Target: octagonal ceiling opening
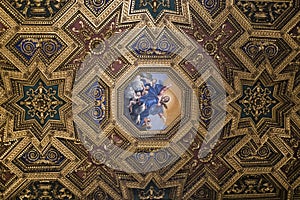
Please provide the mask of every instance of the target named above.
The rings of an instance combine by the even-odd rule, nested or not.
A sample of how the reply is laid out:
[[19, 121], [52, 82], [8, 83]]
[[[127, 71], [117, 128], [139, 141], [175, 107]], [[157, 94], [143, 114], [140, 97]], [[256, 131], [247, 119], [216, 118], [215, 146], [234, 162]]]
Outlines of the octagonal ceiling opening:
[[143, 72], [133, 77], [125, 89], [124, 96], [124, 113], [129, 120], [136, 125], [137, 128], [142, 131], [151, 130], [164, 130], [175, 120], [180, 118], [181, 110], [181, 95], [182, 93], [180, 89], [168, 75], [167, 73], [148, 72], [144, 73]]
[[131, 134], [137, 136], [149, 136], [165, 134], [175, 126], [179, 127], [181, 123], [185, 122], [189, 119], [192, 99], [192, 90], [188, 85], [173, 69], [168, 66], [155, 65], [147, 66], [143, 65], [138, 67], [133, 73], [124, 78], [119, 84], [120, 85], [117, 90], [117, 104], [118, 108], [117, 119], [126, 130]]

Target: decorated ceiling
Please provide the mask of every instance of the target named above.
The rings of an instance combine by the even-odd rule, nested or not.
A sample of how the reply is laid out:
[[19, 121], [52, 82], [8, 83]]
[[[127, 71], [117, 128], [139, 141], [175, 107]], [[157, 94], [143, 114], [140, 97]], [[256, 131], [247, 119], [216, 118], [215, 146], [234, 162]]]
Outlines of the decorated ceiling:
[[18, 199], [22, 200], [45, 199], [151, 200], [155, 199], [184, 200], [227, 200], [254, 199], [300, 200], [300, 0], [290, 0], [128, 0], [0, 0], [0, 199]]

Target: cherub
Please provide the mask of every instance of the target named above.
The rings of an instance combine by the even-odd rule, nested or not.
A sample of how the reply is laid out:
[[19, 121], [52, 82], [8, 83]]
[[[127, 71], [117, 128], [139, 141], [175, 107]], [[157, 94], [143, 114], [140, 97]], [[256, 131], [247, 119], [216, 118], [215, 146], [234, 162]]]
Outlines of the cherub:
[[129, 99], [130, 101], [128, 106], [130, 114], [132, 111], [132, 106], [138, 103], [140, 98], [141, 98], [142, 95], [141, 92], [137, 92], [135, 93], [134, 93], [132, 98]]

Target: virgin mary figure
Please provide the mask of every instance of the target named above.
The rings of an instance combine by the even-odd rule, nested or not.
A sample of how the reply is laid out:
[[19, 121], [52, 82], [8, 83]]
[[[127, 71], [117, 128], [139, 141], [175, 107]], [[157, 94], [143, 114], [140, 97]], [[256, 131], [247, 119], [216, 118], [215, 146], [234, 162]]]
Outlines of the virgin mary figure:
[[171, 86], [165, 86], [161, 84], [158, 84], [152, 85], [148, 83], [146, 85], [145, 83], [145, 88], [149, 88], [146, 94], [139, 99], [139, 103], [133, 106], [131, 114], [133, 120], [135, 120], [138, 125], [142, 127], [146, 125], [146, 128], [151, 128], [151, 122], [149, 116], [149, 114], [154, 115], [158, 114], [165, 122], [165, 119], [163, 115], [163, 106], [166, 110], [168, 108], [167, 107], [166, 103], [169, 102], [170, 98], [169, 96], [164, 96], [165, 91]]

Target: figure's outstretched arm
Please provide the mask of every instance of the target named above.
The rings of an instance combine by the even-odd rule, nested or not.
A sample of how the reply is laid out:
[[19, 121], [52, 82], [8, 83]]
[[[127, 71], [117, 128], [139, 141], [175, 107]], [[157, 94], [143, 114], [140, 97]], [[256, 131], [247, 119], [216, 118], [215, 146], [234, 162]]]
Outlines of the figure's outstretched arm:
[[160, 95], [161, 95], [166, 91], [173, 85], [171, 84], [170, 84], [166, 86], [160, 91]]
[[170, 84], [166, 86], [166, 89], [170, 89], [168, 88], [172, 87], [172, 84]]
[[162, 96], [160, 94], [158, 97], [158, 101], [157, 106], [161, 106], [161, 102]]

